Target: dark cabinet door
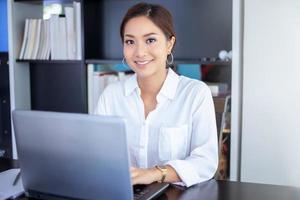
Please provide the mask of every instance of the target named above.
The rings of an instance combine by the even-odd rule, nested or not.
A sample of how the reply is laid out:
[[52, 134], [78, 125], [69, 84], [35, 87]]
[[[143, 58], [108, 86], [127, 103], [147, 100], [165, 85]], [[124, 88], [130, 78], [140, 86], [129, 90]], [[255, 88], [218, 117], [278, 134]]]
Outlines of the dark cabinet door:
[[11, 123], [10, 106], [10, 102], [9, 81], [9, 68], [7, 62], [8, 64], [8, 53], [2, 53], [1, 51], [0, 56], [0, 157], [6, 157], [10, 158], [12, 157], [12, 153], [11, 128]]
[[82, 62], [74, 63], [63, 62], [61, 63], [48, 63], [30, 63], [30, 70], [31, 92], [31, 104], [32, 110], [53, 111], [62, 112], [87, 113], [87, 101], [86, 66]]

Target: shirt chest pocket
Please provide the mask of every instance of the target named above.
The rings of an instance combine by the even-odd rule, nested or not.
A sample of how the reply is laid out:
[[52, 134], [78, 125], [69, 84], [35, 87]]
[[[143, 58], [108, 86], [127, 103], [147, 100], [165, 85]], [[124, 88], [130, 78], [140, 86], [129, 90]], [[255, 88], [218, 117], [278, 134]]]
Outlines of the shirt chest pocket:
[[162, 161], [167, 161], [177, 159], [181, 159], [185, 158], [187, 149], [188, 141], [188, 126], [189, 125], [185, 124], [183, 125], [171, 127], [161, 127], [159, 133], [159, 140], [158, 144], [159, 148], [159, 159]]

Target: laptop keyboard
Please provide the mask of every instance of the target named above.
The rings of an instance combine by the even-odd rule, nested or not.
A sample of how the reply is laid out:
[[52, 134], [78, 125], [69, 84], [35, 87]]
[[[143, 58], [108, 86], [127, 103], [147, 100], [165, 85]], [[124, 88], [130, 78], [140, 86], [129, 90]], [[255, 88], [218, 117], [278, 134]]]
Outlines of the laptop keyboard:
[[166, 188], [167, 188], [169, 184], [167, 183], [153, 183], [149, 185], [134, 185], [133, 188], [134, 196], [134, 200], [149, 200], [157, 197], [161, 195]]
[[147, 185], [135, 185], [134, 187], [133, 185], [134, 196], [134, 200], [138, 200], [144, 198], [147, 193], [149, 193], [149, 191], [148, 187], [145, 186]]

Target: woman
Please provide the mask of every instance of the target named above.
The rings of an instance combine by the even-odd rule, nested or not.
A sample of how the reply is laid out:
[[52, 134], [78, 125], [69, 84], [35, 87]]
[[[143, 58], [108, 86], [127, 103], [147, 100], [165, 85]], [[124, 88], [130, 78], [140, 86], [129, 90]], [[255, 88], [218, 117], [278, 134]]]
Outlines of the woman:
[[131, 172], [133, 184], [149, 184], [153, 182], [167, 182], [190, 186], [207, 180], [213, 177], [218, 165], [217, 135], [214, 108], [210, 90], [203, 82], [182, 76], [178, 76], [169, 66], [173, 61], [172, 51], [176, 40], [171, 14], [163, 6], [144, 3], [139, 3], [130, 8], [123, 19], [120, 29], [123, 46], [124, 59], [135, 73], [132, 77], [125, 81], [112, 84], [107, 87], [100, 97], [95, 114], [116, 115], [124, 117], [127, 121], [129, 149], [132, 167]]

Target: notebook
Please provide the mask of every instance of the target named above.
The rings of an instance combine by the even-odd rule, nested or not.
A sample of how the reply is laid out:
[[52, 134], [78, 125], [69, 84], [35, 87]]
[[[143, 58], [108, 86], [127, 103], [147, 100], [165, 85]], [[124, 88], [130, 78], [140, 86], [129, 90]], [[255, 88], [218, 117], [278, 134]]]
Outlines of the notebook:
[[7, 170], [0, 173], [0, 200], [8, 199], [11, 198], [15, 198], [23, 194], [24, 192], [22, 181], [20, 180], [15, 181], [15, 180], [17, 176], [20, 171], [20, 169], [9, 169], [11, 170]]

